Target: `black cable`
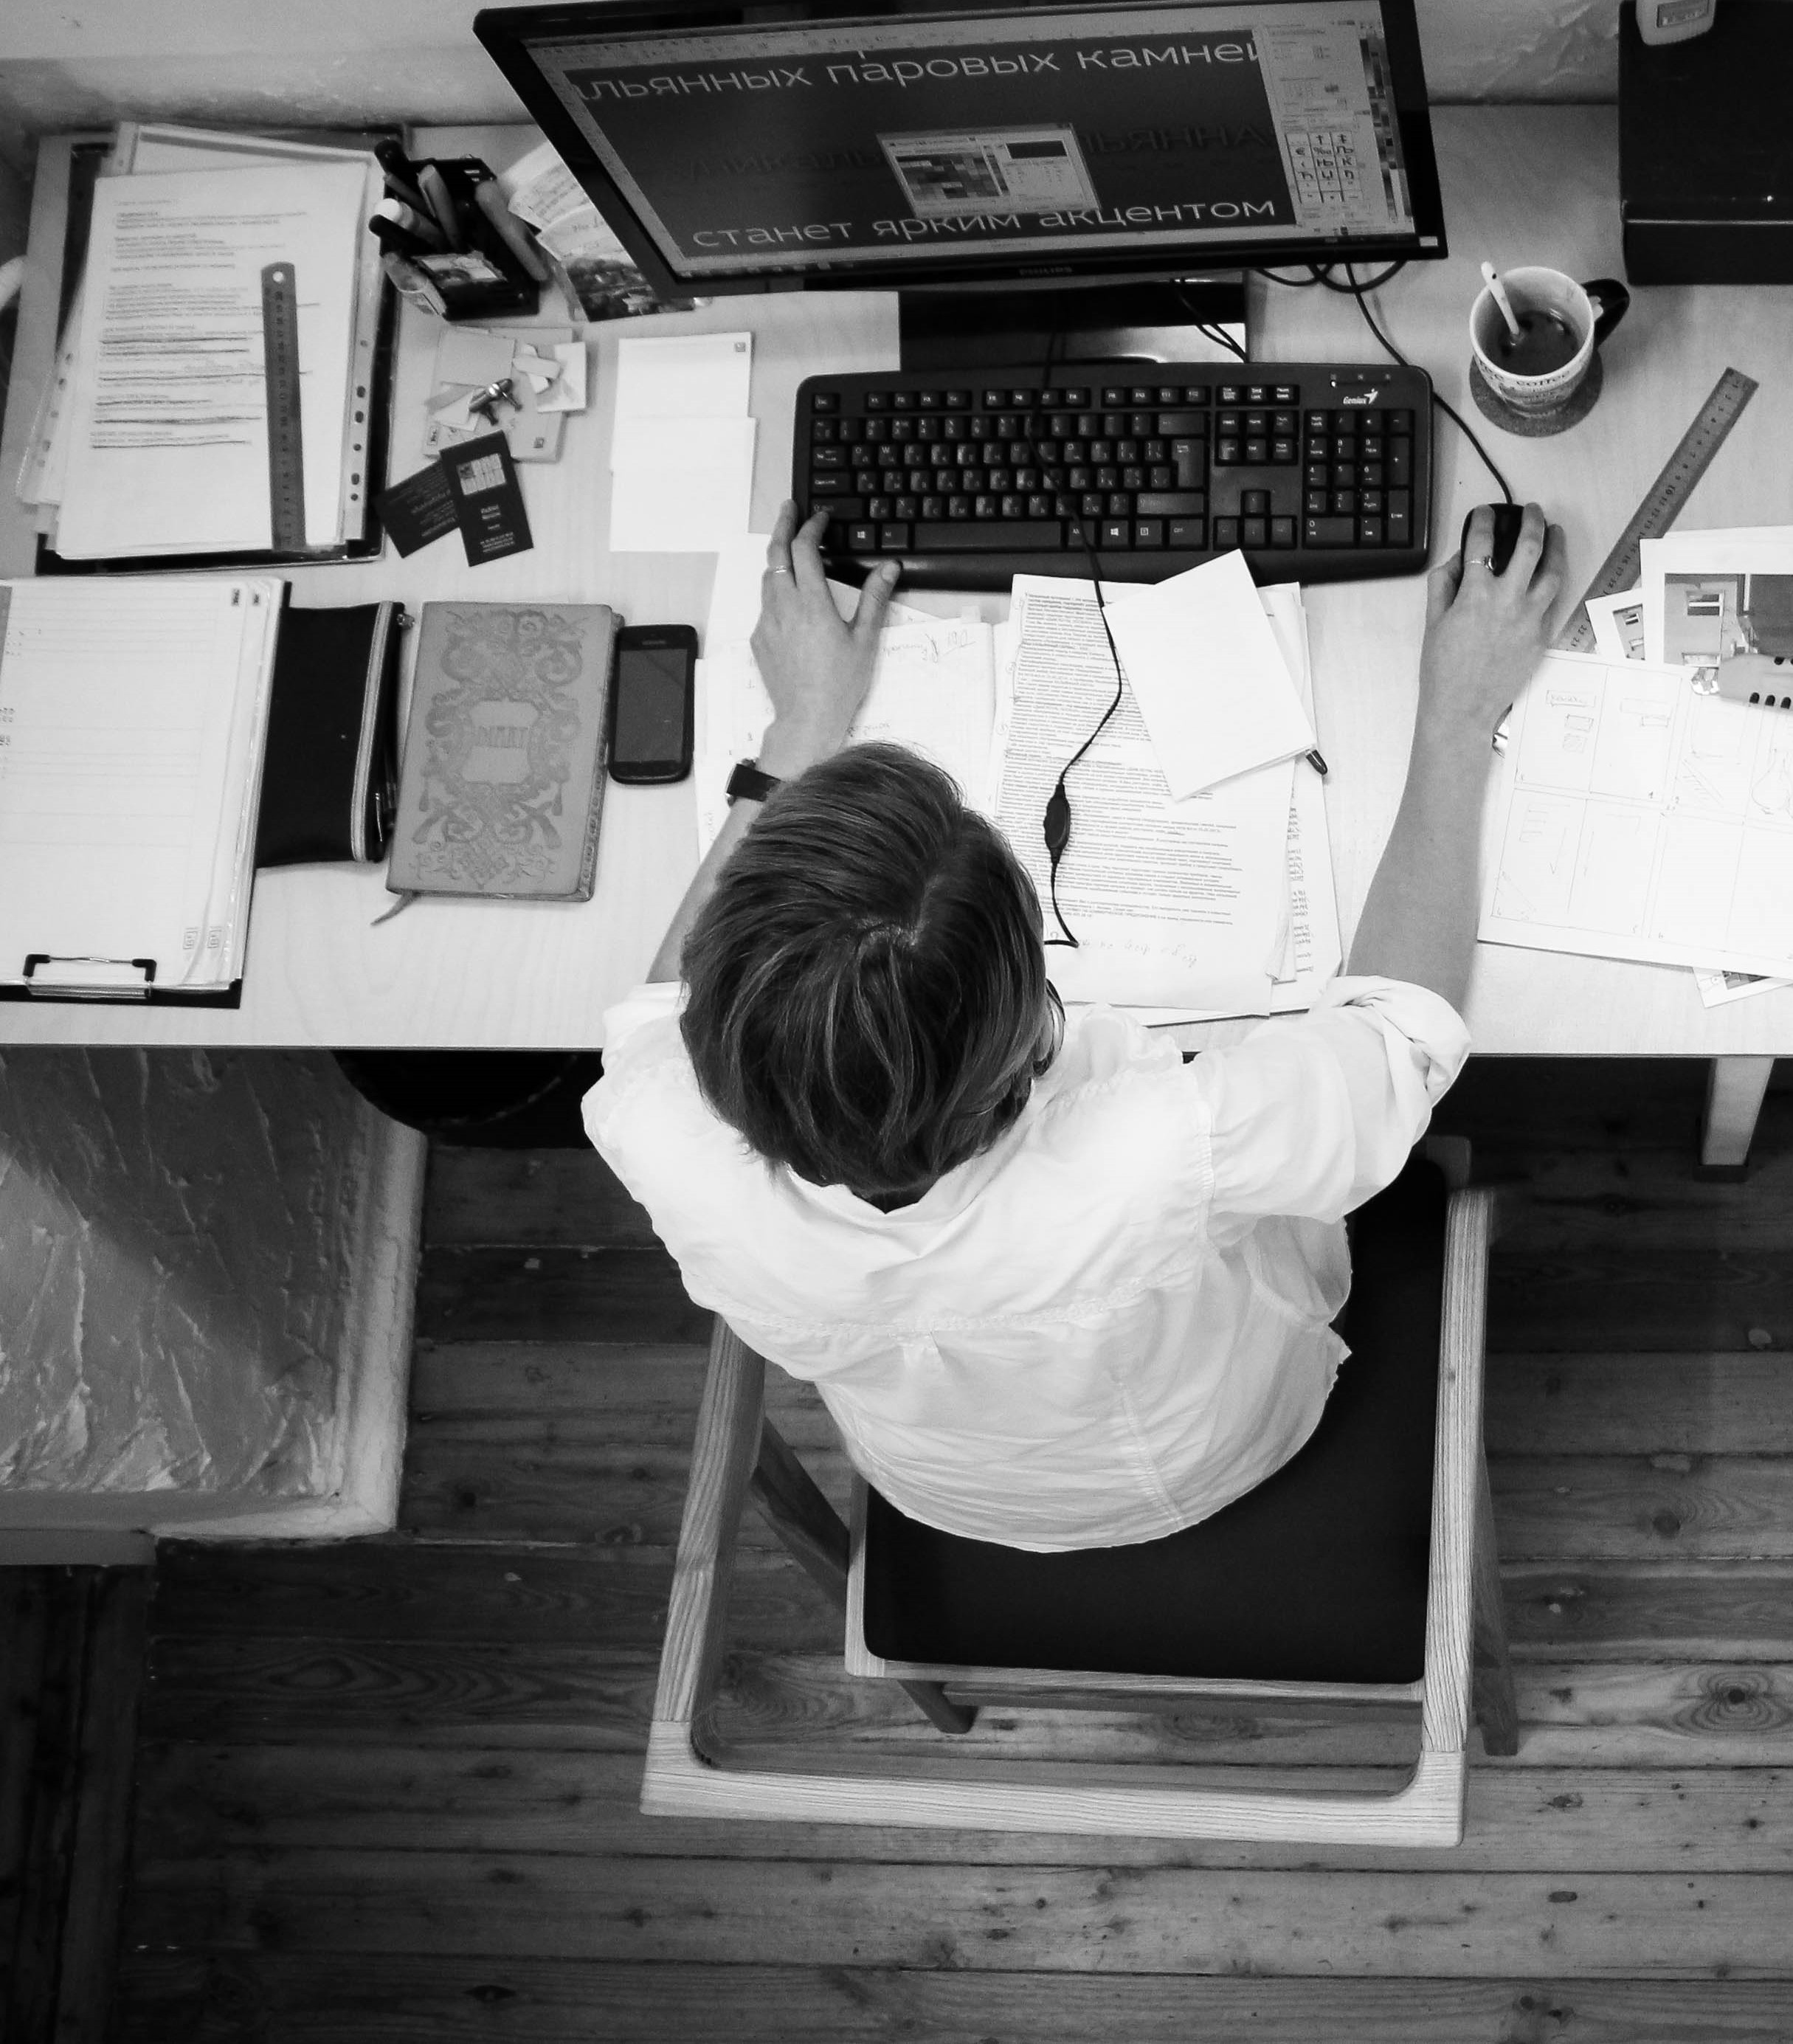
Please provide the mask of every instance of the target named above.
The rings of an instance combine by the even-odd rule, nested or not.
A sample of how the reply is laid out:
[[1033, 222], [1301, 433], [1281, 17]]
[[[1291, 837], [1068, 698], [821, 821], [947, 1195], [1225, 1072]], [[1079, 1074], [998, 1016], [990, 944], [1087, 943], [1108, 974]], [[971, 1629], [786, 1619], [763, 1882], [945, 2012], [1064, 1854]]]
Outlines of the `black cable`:
[[[1430, 402], [1453, 421], [1476, 452], [1499, 488], [1507, 505], [1517, 502], [1509, 483], [1466, 420], [1434, 389]], [[1353, 265], [1343, 265], [1350, 290], [1373, 335], [1391, 357], [1403, 367], [1412, 366], [1377, 324], [1365, 302], [1365, 293], [1375, 286], [1373, 283], [1357, 282], [1353, 275]]]

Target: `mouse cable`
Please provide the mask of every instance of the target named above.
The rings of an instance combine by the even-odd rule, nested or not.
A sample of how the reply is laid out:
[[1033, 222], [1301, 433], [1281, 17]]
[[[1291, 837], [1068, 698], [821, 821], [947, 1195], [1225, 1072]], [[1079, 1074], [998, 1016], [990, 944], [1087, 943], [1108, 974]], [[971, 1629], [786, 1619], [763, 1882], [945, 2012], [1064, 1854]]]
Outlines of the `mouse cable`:
[[[1115, 693], [1098, 723], [1060, 771], [1042, 816], [1042, 836], [1049, 857], [1049, 897], [1062, 936], [1042, 938], [1046, 947], [1081, 948], [1080, 940], [1071, 932], [1057, 897], [1058, 867], [1069, 842], [1072, 819], [1066, 778], [1096, 742], [1121, 703], [1125, 688], [1123, 672], [1109, 621], [1096, 550], [1088, 534], [1092, 521], [1079, 516], [1070, 521], [1081, 544], [1115, 678]], [[1056, 463], [1050, 469], [1040, 459], [1035, 432], [1031, 429], [1019, 436], [1042, 480], [1054, 489], [1063, 478], [1063, 469]], [[1062, 319], [1050, 335], [1042, 368], [1042, 396], [1067, 334]]]
[[[1362, 283], [1355, 279], [1351, 263], [1343, 264], [1346, 282], [1345, 286], [1329, 285], [1329, 289], [1346, 290], [1355, 298], [1358, 309], [1373, 336], [1388, 355], [1402, 367], [1412, 366], [1379, 325], [1367, 304], [1365, 294], [1383, 279]], [[1431, 393], [1431, 402], [1453, 421], [1474, 449], [1501, 490], [1506, 502], [1511, 505], [1517, 501], [1506, 478], [1465, 419], [1434, 389]]]

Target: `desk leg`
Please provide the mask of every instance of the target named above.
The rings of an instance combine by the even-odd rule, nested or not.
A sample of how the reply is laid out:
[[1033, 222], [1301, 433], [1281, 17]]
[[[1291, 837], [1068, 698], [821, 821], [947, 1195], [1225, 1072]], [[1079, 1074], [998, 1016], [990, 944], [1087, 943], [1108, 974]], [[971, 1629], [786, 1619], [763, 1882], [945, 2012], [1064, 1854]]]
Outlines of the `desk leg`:
[[1720, 1056], [1711, 1060], [1699, 1158], [1703, 1166], [1741, 1169], [1745, 1162], [1760, 1106], [1775, 1062], [1771, 1056]]

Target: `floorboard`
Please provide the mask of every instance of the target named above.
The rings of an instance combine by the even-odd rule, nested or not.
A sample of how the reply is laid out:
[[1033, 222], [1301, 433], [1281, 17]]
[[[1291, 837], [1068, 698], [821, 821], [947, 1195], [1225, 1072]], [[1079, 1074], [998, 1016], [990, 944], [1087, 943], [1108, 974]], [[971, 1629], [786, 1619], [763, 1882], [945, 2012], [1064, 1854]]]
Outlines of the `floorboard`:
[[[1513, 1193], [1494, 1271], [1487, 1425], [1522, 1736], [1513, 1759], [1472, 1758], [1466, 1844], [1444, 1855], [647, 1819], [635, 1800], [708, 1332], [638, 1208], [589, 1152], [437, 1150], [432, 1160], [401, 1532], [327, 1549], [164, 1547], [152, 1615], [117, 2034], [121, 2043], [409, 2044], [420, 2039], [777, 2044], [1793, 2044], [1793, 1093], [1770, 1091], [1749, 1174], [1740, 1185], [1703, 1178], [1692, 1158], [1704, 1075], [1693, 1065], [1473, 1061], [1439, 1120], [1477, 1140], [1479, 1172]], [[738, 1565], [719, 1735], [772, 1763], [802, 1740], [835, 1757], [941, 1758], [948, 1750], [898, 1692], [842, 1673], [837, 1620], [750, 1511]], [[954, 1755], [1081, 1758], [1340, 1788], [1385, 1783], [1417, 1741], [1411, 1710], [1321, 1718], [1277, 1706], [1131, 1712], [1046, 1700], [986, 1710]], [[812, 1392], [773, 1375], [768, 1409], [827, 1491], [844, 1498], [847, 1468]]]

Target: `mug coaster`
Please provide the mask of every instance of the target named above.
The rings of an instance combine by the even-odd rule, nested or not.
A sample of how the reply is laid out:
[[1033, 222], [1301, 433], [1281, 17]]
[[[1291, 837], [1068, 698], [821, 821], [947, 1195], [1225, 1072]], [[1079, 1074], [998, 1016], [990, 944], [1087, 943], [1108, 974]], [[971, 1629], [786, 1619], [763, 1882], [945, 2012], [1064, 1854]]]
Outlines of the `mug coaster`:
[[1593, 354], [1587, 375], [1566, 402], [1547, 413], [1534, 413], [1518, 410], [1501, 398], [1490, 387], [1479, 363], [1472, 357], [1469, 375], [1469, 390], [1479, 410], [1495, 425], [1519, 437], [1545, 437], [1561, 433], [1580, 422], [1592, 409], [1603, 385], [1603, 367], [1598, 350]]

